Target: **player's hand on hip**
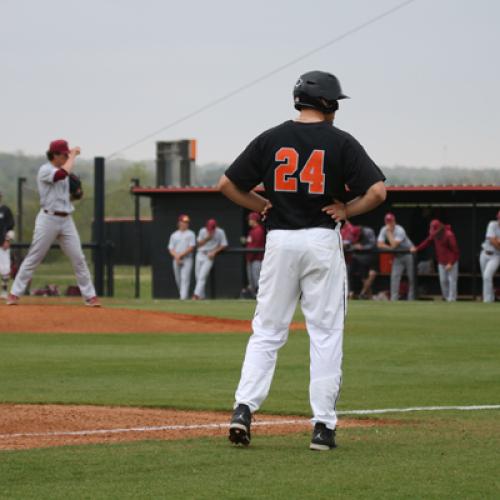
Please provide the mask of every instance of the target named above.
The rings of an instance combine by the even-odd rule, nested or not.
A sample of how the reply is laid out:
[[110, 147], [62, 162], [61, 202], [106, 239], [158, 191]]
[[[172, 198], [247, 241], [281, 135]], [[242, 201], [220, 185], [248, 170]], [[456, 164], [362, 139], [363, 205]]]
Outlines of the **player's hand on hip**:
[[267, 199], [264, 207], [261, 211], [260, 214], [262, 218], [262, 220], [265, 220], [267, 215], [268, 215], [269, 210], [272, 208], [272, 203], [268, 200]]
[[331, 218], [335, 220], [338, 223], [347, 219], [346, 208], [345, 204], [337, 200], [335, 200], [333, 204], [323, 207], [321, 210], [331, 216]]

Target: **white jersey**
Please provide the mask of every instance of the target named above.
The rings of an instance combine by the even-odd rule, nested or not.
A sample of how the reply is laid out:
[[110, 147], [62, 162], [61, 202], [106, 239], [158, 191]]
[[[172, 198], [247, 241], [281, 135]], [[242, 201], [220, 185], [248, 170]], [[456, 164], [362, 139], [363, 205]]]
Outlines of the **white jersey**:
[[488, 252], [492, 252], [496, 255], [500, 255], [500, 250], [499, 250], [493, 246], [489, 239], [492, 238], [496, 238], [500, 241], [500, 224], [497, 220], [489, 221], [486, 232], [485, 239], [482, 245], [483, 250]]
[[[188, 229], [184, 231], [178, 230], [171, 234], [169, 241], [168, 249], [177, 253], [181, 253], [185, 251], [191, 247], [195, 247], [196, 242], [195, 239], [195, 233], [191, 230]], [[192, 252], [184, 257], [185, 258], [192, 258]]]
[[[397, 248], [404, 250], [409, 250], [413, 245], [412, 241], [408, 237], [404, 228], [399, 225], [395, 225], [393, 235], [396, 240], [401, 241]], [[387, 227], [383, 226], [380, 231], [378, 237], [378, 242], [385, 243], [389, 244], [389, 241], [387, 237]]]
[[40, 197], [40, 202], [41, 208], [50, 212], [63, 212], [70, 213], [74, 211], [74, 208], [70, 201], [69, 179], [68, 176], [64, 179], [54, 182], [54, 176], [59, 169], [50, 163], [46, 163], [40, 167], [37, 177], [37, 184]]
[[[228, 243], [225, 232], [222, 228], [216, 227], [213, 235], [211, 239], [201, 246], [198, 251], [200, 251], [207, 254], [213, 251], [217, 248], [221, 246], [228, 246]], [[200, 242], [208, 237], [208, 231], [204, 226], [199, 232], [197, 241]]]

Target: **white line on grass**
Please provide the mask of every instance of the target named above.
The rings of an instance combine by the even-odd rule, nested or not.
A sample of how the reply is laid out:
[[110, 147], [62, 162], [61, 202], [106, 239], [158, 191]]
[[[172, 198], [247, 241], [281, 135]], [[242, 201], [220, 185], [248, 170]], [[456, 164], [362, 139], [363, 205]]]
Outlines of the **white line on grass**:
[[366, 415], [392, 413], [401, 413], [423, 411], [448, 411], [453, 410], [462, 411], [489, 410], [500, 409], [500, 405], [473, 405], [471, 406], [436, 406], [420, 407], [398, 408], [381, 409], [361, 410], [357, 410], [337, 411], [338, 415]]
[[[138, 432], [152, 432], [177, 430], [181, 431], [188, 430], [213, 429], [228, 429], [229, 423], [209, 423], [207, 424], [175, 425], [153, 426], [149, 426], [129, 428], [123, 428], [88, 430], [76, 431], [61, 431], [26, 433], [0, 434], [0, 439], [6, 439], [20, 437], [46, 437], [69, 436], [81, 436]], [[399, 408], [359, 410], [355, 410], [337, 411], [338, 415], [368, 415], [392, 413], [403, 413], [423, 411], [462, 411], [495, 410], [500, 409], [500, 405], [472, 405], [470, 406], [438, 406]], [[301, 419], [296, 419], [264, 421], [259, 421], [251, 423], [253, 427], [263, 426], [293, 425], [310, 423], [308, 419], [305, 418]]]

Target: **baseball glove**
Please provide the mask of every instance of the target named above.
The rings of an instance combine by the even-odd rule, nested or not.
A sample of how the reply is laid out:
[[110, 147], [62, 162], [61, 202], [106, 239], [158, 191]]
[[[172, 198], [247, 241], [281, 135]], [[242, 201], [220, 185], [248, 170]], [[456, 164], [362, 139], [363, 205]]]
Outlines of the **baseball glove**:
[[69, 176], [70, 196], [71, 200], [80, 200], [83, 196], [84, 192], [83, 191], [82, 184], [80, 178], [76, 175], [70, 172]]

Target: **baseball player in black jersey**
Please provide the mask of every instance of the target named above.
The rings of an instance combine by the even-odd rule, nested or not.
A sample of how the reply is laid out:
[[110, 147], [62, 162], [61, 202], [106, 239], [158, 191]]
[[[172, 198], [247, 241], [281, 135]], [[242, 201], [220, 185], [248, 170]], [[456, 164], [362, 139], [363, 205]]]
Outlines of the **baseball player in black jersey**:
[[[266, 131], [253, 140], [227, 170], [219, 182], [219, 188], [228, 198], [247, 209], [265, 214], [268, 232], [265, 255], [260, 276], [256, 311], [252, 322], [253, 334], [248, 343], [230, 426], [230, 439], [234, 444], [250, 444], [251, 414], [258, 410], [268, 394], [274, 373], [278, 350], [287, 342], [289, 326], [299, 299], [310, 339], [310, 399], [314, 428], [310, 448], [314, 450], [328, 450], [335, 447], [336, 403], [340, 391], [343, 330], [346, 311], [346, 273], [340, 234], [341, 221], [373, 209], [384, 201], [386, 194], [383, 174], [358, 142], [349, 134], [332, 125], [339, 100], [346, 98], [336, 77], [326, 72], [312, 71], [300, 76], [293, 91], [295, 108], [301, 112], [298, 117]], [[265, 197], [252, 190], [261, 183], [265, 186]]]

